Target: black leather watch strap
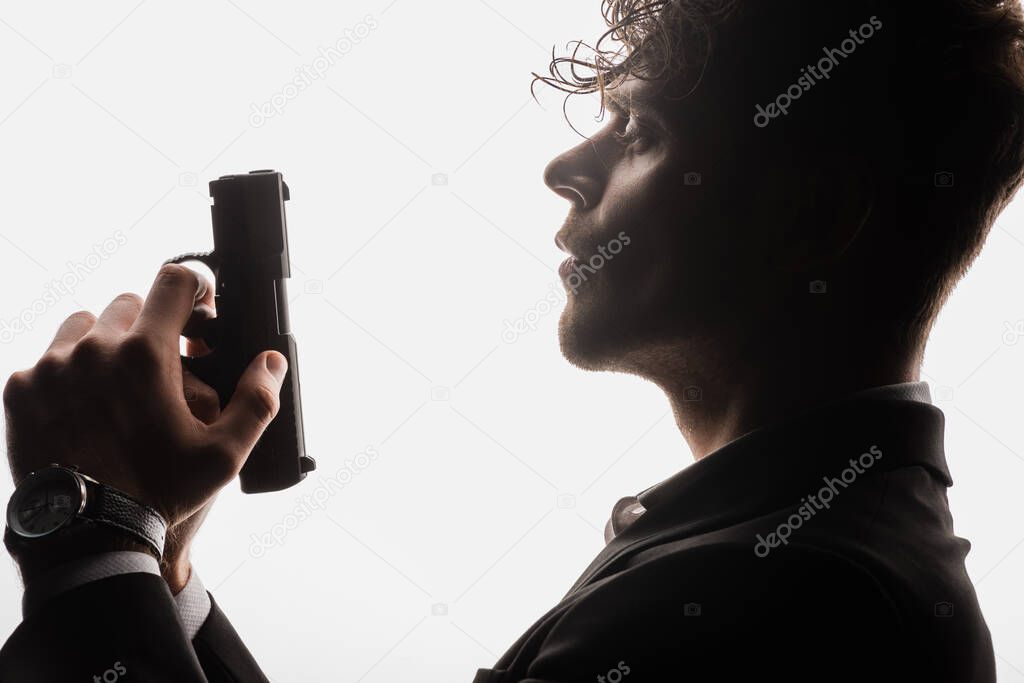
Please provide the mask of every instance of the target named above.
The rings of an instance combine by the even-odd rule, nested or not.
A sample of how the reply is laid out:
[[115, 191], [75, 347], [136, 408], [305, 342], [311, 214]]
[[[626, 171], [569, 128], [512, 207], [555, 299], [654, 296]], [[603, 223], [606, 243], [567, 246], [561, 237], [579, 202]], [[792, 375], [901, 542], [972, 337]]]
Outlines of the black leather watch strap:
[[[67, 550], [78, 547], [73, 541], [80, 538], [94, 537], [107, 539], [99, 544], [107, 547], [118, 544], [117, 538], [123, 539], [123, 545], [149, 548], [158, 560], [162, 560], [167, 528], [167, 523], [157, 511], [119, 490], [99, 482], [73, 467], [53, 464], [29, 474], [19, 485], [10, 499], [7, 510], [8, 530], [5, 534], [5, 543], [14, 555], [22, 554], [22, 549], [43, 548], [53, 545], [44, 539], [60, 539], [59, 545]], [[24, 518], [23, 499], [26, 495], [45, 496], [46, 504], [37, 503], [28, 511], [37, 510], [45, 505], [64, 515], [57, 525], [42, 531], [21, 528], [20, 513]], [[90, 528], [103, 531], [97, 535], [88, 533]], [[54, 487], [54, 493], [47, 491], [47, 487]], [[36, 487], [43, 487], [42, 495]]]
[[152, 548], [158, 557], [162, 559], [167, 525], [161, 515], [151, 508], [133, 499], [129, 496], [108, 486], [91, 481], [87, 481], [89, 503], [82, 515], [96, 523], [118, 529], [131, 535]]

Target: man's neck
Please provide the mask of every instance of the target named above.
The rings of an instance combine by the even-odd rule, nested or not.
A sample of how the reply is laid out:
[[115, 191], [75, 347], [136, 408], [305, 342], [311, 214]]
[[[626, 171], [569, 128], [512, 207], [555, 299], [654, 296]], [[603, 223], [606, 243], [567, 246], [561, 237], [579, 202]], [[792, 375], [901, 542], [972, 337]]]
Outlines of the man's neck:
[[752, 363], [749, 359], [730, 361], [720, 359], [699, 367], [715, 368], [713, 372], [695, 371], [690, 363], [686, 371], [667, 377], [651, 378], [664, 390], [671, 404], [677, 426], [689, 445], [695, 459], [699, 459], [753, 430], [782, 421], [814, 407], [868, 388], [919, 380], [920, 366], [915, 360], [890, 357], [838, 354], [827, 359], [815, 354], [792, 357], [779, 353]]

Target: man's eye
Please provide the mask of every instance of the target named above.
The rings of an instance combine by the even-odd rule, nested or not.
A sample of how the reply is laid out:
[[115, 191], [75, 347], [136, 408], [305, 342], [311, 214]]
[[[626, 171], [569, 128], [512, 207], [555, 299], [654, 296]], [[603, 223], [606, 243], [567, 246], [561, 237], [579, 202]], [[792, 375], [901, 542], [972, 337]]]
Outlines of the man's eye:
[[635, 151], [641, 151], [649, 146], [651, 142], [650, 132], [635, 115], [630, 115], [626, 125], [620, 130], [615, 131], [615, 137], [625, 146], [630, 146]]

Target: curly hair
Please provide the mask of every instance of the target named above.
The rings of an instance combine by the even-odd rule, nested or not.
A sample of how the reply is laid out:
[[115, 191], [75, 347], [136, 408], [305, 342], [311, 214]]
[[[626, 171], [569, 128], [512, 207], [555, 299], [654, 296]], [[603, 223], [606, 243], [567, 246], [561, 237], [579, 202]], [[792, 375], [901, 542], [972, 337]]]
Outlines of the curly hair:
[[566, 48], [572, 52], [567, 56], [556, 56], [553, 48], [547, 76], [532, 73], [531, 93], [541, 83], [571, 95], [600, 92], [602, 113], [604, 109], [604, 91], [631, 77], [655, 81], [671, 75], [680, 74], [697, 69], [694, 87], [700, 82], [699, 74], [710, 55], [712, 28], [728, 16], [739, 0], [691, 0], [684, 2], [673, 0], [602, 0], [601, 11], [608, 28], [592, 46], [581, 40], [571, 42]]

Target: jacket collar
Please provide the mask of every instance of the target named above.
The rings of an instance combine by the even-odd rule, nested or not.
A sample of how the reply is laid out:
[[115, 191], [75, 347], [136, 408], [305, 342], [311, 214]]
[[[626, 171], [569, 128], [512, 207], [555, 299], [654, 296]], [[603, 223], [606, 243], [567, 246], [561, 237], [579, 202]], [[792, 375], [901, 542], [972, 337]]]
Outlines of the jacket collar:
[[943, 447], [944, 416], [941, 410], [929, 404], [910, 400], [851, 397], [821, 406], [774, 425], [744, 435], [640, 494], [637, 499], [649, 512], [670, 507], [678, 514], [700, 514], [739, 506], [746, 507], [755, 500], [811, 493], [819, 488], [823, 477], [838, 477], [873, 446], [883, 455], [863, 470], [882, 471], [915, 465], [922, 465], [947, 486], [952, 485]]

